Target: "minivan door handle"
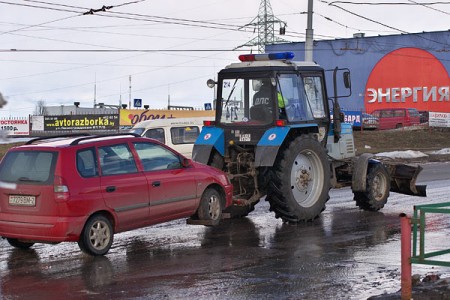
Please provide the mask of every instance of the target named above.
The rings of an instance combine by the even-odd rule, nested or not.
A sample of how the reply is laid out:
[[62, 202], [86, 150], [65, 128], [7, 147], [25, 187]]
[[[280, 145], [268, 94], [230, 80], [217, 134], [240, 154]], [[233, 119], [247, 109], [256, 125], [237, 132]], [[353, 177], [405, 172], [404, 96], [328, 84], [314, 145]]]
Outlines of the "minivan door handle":
[[152, 184], [153, 187], [159, 187], [161, 185], [160, 181], [154, 181]]
[[106, 192], [113, 192], [117, 189], [116, 188], [115, 186], [109, 186], [107, 187], [106, 188]]

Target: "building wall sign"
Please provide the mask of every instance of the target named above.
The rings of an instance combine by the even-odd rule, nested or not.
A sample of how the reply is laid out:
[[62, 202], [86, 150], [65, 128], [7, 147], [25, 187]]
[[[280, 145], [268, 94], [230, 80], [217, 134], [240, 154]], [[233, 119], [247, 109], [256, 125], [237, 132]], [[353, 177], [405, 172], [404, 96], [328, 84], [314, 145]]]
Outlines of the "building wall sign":
[[429, 126], [432, 127], [450, 127], [450, 113], [434, 112], [430, 112], [429, 115]]
[[370, 74], [366, 84], [365, 97], [365, 106], [368, 113], [379, 108], [391, 108], [400, 107], [417, 108], [418, 110], [450, 112], [450, 79], [446, 69], [438, 59], [430, 53], [424, 50], [416, 48], [400, 48], [385, 55], [375, 66]]
[[216, 111], [212, 110], [146, 110], [120, 109], [120, 126], [133, 126], [138, 123], [143, 121], [150, 120], [160, 119], [181, 118], [191, 118], [214, 117]]
[[47, 131], [76, 130], [98, 130], [119, 129], [119, 114], [102, 114], [100, 115], [70, 115], [48, 116], [44, 116], [44, 130]]

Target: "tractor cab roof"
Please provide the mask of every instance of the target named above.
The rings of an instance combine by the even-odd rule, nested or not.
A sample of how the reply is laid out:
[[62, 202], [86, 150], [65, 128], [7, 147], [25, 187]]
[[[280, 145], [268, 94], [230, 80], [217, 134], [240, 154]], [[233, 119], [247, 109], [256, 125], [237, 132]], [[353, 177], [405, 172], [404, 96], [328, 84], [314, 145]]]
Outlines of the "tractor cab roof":
[[226, 67], [222, 71], [226, 73], [234, 71], [244, 70], [248, 71], [249, 68], [262, 69], [286, 69], [286, 68], [294, 70], [303, 69], [321, 69], [319, 65], [313, 62], [297, 61], [292, 61], [294, 54], [291, 52], [283, 52], [279, 53], [253, 54], [240, 55], [239, 58], [242, 61], [237, 63], [232, 63]]

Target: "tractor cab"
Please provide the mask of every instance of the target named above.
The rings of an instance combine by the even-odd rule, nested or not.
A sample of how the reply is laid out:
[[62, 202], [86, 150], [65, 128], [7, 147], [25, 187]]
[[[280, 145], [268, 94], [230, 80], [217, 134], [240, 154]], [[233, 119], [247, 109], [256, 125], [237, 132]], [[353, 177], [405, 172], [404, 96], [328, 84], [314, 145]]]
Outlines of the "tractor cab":
[[322, 128], [322, 138], [326, 138], [326, 132], [330, 121], [328, 104], [322, 68], [313, 63], [295, 62], [290, 61], [294, 55], [290, 52], [273, 54], [251, 54], [238, 56], [241, 62], [232, 64], [219, 72], [218, 82], [208, 81], [210, 87], [217, 85], [216, 122], [215, 126], [223, 129], [225, 133], [225, 140], [244, 146], [256, 145], [268, 129], [278, 126], [290, 126], [299, 127], [309, 125]]

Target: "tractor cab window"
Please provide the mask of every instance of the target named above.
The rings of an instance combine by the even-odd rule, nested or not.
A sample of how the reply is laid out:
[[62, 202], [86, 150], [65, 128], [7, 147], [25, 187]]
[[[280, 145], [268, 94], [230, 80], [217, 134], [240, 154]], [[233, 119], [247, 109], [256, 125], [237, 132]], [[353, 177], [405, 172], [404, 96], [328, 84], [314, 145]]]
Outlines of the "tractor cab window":
[[324, 98], [322, 82], [321, 77], [317, 76], [302, 76], [304, 91], [304, 96], [306, 99], [308, 105], [314, 118], [325, 118], [326, 116], [324, 105]]
[[220, 121], [223, 124], [244, 123], [249, 126], [266, 125], [272, 123], [274, 119], [273, 114], [275, 105], [274, 100], [274, 96], [275, 80], [270, 78], [253, 78], [237, 79], [224, 79], [222, 82], [220, 99], [222, 111]]
[[326, 117], [324, 106], [324, 101], [321, 77], [317, 76], [300, 76], [296, 74], [280, 74], [277, 78], [277, 94], [279, 99], [278, 106], [281, 118], [285, 115], [289, 122], [305, 121], [309, 121], [315, 118], [322, 118]]
[[289, 122], [304, 121], [312, 120], [313, 116], [309, 105], [305, 96], [303, 84], [301, 84], [301, 80], [299, 80], [299, 76], [295, 74], [282, 74], [278, 76], [277, 89], [278, 102], [279, 114], [280, 118], [285, 117]]

